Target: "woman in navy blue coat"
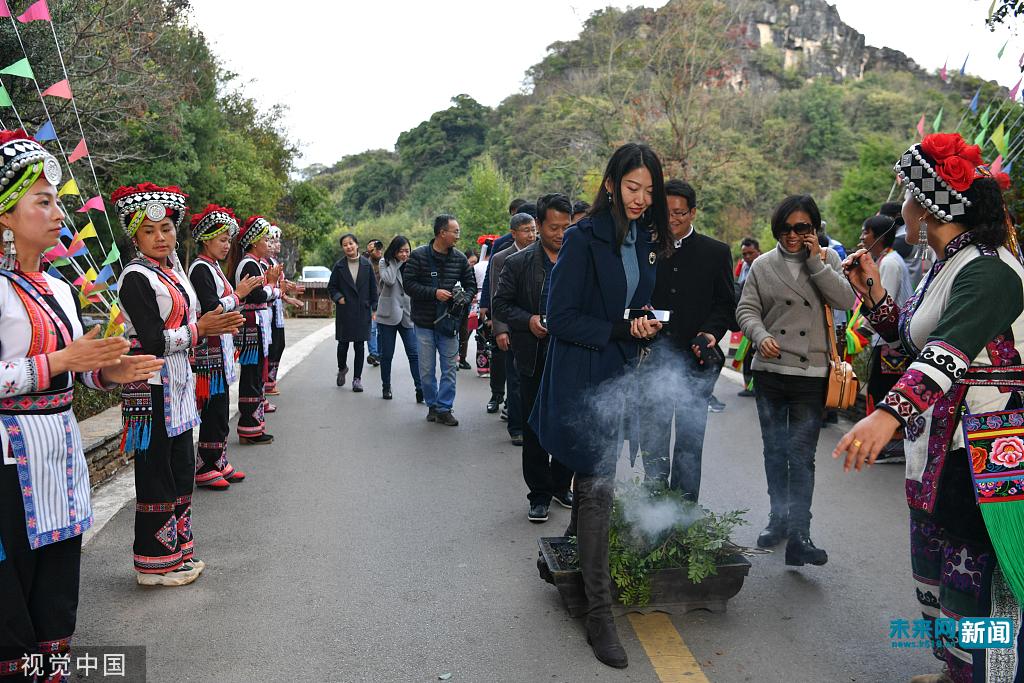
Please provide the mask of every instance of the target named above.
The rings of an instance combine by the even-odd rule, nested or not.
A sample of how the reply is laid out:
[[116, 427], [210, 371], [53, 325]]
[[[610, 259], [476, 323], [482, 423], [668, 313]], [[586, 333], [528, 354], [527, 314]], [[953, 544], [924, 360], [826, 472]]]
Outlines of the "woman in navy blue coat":
[[661, 162], [648, 146], [631, 143], [618, 148], [608, 163], [601, 189], [588, 216], [566, 232], [556, 265], [551, 270], [546, 322], [550, 339], [547, 362], [530, 422], [547, 452], [576, 472], [573, 517], [569, 533], [577, 534], [580, 565], [588, 601], [587, 638], [598, 660], [621, 669], [628, 663], [612, 618], [608, 539], [616, 461], [623, 442], [623, 424], [638, 424], [636, 419], [627, 420], [627, 409], [638, 417], [642, 406], [625, 404], [613, 383], [637, 365], [641, 347], [654, 337], [662, 325], [642, 317], [629, 322], [623, 312], [648, 306], [654, 288], [658, 251], [666, 251], [670, 241]]

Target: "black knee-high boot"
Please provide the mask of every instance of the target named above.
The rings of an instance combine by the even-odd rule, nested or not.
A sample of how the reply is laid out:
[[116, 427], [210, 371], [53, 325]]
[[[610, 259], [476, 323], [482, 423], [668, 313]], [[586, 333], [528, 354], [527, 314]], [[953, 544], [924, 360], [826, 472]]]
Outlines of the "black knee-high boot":
[[609, 532], [614, 484], [613, 476], [577, 476], [575, 497], [578, 502], [577, 521], [578, 557], [588, 604], [586, 623], [587, 639], [599, 661], [615, 668], [625, 668], [628, 664], [627, 655], [619, 639], [611, 612], [612, 600], [611, 580], [609, 568]]

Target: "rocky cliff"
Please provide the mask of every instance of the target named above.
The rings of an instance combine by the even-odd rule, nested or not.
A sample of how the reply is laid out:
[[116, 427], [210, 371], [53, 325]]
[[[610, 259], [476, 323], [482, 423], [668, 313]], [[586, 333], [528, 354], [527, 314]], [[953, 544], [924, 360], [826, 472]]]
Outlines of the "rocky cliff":
[[863, 35], [842, 21], [836, 7], [822, 0], [735, 0], [741, 2], [745, 21], [744, 39], [747, 49], [743, 67], [733, 82], [737, 87], [770, 88], [787, 79], [806, 80], [823, 77], [837, 81], [862, 78], [867, 71], [875, 70], [922, 71], [915, 62], [899, 51], [868, 46]]

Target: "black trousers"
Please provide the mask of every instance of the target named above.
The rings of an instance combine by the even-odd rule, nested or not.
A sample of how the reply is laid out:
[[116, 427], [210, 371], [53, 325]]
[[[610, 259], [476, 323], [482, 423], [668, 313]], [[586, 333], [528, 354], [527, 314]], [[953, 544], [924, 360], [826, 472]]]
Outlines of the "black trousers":
[[337, 360], [339, 372], [340, 371], [348, 368], [347, 359], [350, 343], [354, 350], [353, 378], [361, 378], [361, 374], [364, 366], [365, 346], [365, 342], [353, 342], [337, 341]]
[[262, 435], [265, 431], [264, 411], [265, 389], [267, 370], [267, 361], [260, 346], [257, 363], [252, 365], [242, 365], [239, 377], [239, 395], [238, 404], [239, 416], [236, 431], [240, 437], [256, 437]]
[[529, 490], [528, 497], [530, 504], [550, 504], [553, 494], [568, 492], [574, 473], [560, 462], [550, 456], [542, 447], [536, 434], [529, 424], [529, 416], [532, 411], [538, 393], [543, 370], [542, 366], [535, 370], [534, 376], [519, 373], [522, 411], [523, 441], [522, 458], [524, 479]]
[[174, 569], [193, 556], [193, 540], [191, 528], [191, 503], [195, 472], [195, 459], [192, 429], [174, 437], [168, 437], [164, 422], [163, 387], [152, 386], [153, 416], [149, 448], [135, 453], [135, 483], [137, 498], [135, 519], [134, 562], [137, 571], [145, 573], [163, 573]]
[[268, 372], [267, 385], [276, 387], [279, 364], [286, 346], [285, 331], [284, 327], [277, 327], [272, 325], [272, 330], [271, 343], [268, 358]]
[[198, 483], [218, 478], [212, 473], [218, 473], [225, 468], [227, 461], [226, 454], [229, 425], [230, 388], [226, 388], [225, 392], [211, 396], [201, 410], [201, 425], [199, 429], [198, 458], [196, 477]]
[[[6, 556], [0, 563], [0, 679], [18, 670], [25, 656], [35, 654], [65, 654], [70, 650], [69, 641], [75, 630], [77, 617], [82, 537], [79, 536], [33, 550], [29, 546], [25, 525], [25, 516], [17, 468], [13, 465], [0, 465], [0, 537]], [[44, 657], [43, 670], [48, 672], [51, 668]]]
[[827, 386], [825, 378], [789, 376], [773, 372], [754, 371], [755, 397], [762, 434], [766, 476], [772, 513], [783, 518], [788, 517], [790, 531], [809, 533], [814, 484], [815, 456]]
[[505, 396], [505, 391], [507, 375], [506, 356], [507, 352], [501, 350], [496, 343], [492, 343], [492, 353], [490, 361], [490, 372], [489, 381], [492, 395], [503, 399]]
[[[643, 460], [645, 479], [666, 482], [671, 489], [676, 490], [695, 503], [698, 499], [701, 479], [703, 445], [708, 417], [708, 406], [719, 372], [711, 369], [704, 371], [696, 369], [696, 363], [685, 362], [690, 366], [687, 370], [692, 380], [688, 383], [690, 391], [683, 395], [676, 396], [674, 401], [667, 401], [650, 406], [650, 419], [643, 432]], [[675, 443], [670, 455], [670, 446], [673, 433], [673, 416], [675, 420]]]

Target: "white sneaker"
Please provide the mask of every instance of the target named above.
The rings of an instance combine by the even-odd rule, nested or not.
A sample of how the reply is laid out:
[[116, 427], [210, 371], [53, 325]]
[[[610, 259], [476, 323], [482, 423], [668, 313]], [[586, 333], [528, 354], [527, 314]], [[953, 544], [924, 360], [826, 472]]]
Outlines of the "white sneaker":
[[193, 565], [183, 565], [179, 569], [163, 573], [155, 574], [150, 574], [137, 572], [137, 581], [139, 585], [158, 586], [180, 586], [189, 584], [195, 581], [202, 571]]

